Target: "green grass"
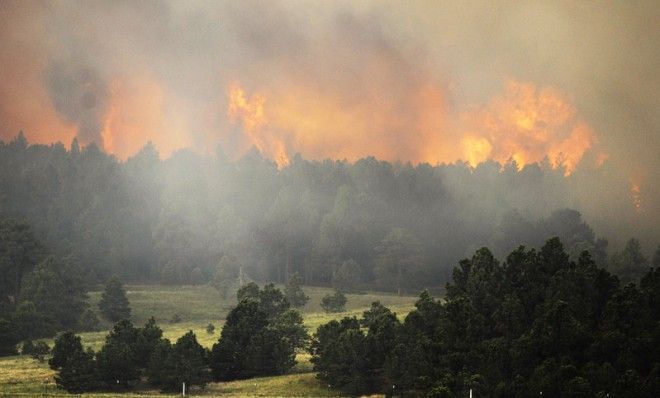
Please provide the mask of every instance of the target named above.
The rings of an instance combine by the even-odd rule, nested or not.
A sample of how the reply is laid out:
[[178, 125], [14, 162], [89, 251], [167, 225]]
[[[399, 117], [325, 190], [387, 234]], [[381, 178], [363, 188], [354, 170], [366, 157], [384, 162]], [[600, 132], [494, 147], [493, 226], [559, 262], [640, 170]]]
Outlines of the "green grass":
[[[131, 305], [132, 319], [136, 324], [144, 324], [152, 315], [156, 320], [158, 324], [167, 324], [177, 313], [183, 321], [207, 321], [215, 319], [223, 319], [234, 304], [236, 300], [226, 300], [213, 288], [209, 286], [173, 286], [151, 285], [132, 285], [126, 287], [127, 295]], [[89, 292], [89, 301], [92, 308], [98, 311], [98, 305], [101, 295], [101, 291]]]
[[[235, 303], [235, 299], [225, 299], [213, 288], [206, 286], [126, 286], [127, 294], [131, 305], [133, 322], [140, 326], [153, 315], [166, 336], [172, 342], [190, 330], [194, 331], [200, 344], [209, 348], [217, 341], [226, 315]], [[317, 397], [338, 396], [337, 392], [329, 389], [321, 384], [312, 372], [309, 354], [299, 353], [297, 359], [298, 363], [290, 374], [274, 377], [257, 378], [226, 383], [210, 383], [205, 390], [194, 390], [191, 395], [214, 396], [290, 396], [295, 397], [312, 396]], [[66, 392], [57, 389], [53, 379], [54, 373], [47, 365], [27, 357], [0, 357], [0, 397], [27, 396], [69, 396]], [[319, 326], [334, 319], [340, 319], [345, 316], [359, 316], [376, 300], [394, 310], [401, 319], [413, 308], [415, 297], [381, 293], [349, 294], [345, 312], [328, 314], [322, 311], [320, 305], [321, 297], [333, 291], [327, 288], [305, 287], [304, 289], [310, 300], [302, 310], [304, 322], [310, 333], [314, 333]], [[80, 333], [84, 345], [98, 351], [103, 344], [108, 330], [99, 332]], [[122, 398], [133, 397], [166, 396], [155, 391], [147, 390], [134, 393], [121, 394]], [[90, 306], [96, 310], [101, 293], [97, 291], [89, 294]], [[84, 394], [85, 398], [117, 396], [116, 392], [103, 394]], [[214, 334], [207, 334], [206, 325], [210, 322], [217, 326]], [[175, 324], [169, 322], [176, 313], [183, 321]], [[104, 321], [103, 326], [109, 330], [111, 324]], [[52, 339], [46, 339], [48, 343], [52, 346]]]

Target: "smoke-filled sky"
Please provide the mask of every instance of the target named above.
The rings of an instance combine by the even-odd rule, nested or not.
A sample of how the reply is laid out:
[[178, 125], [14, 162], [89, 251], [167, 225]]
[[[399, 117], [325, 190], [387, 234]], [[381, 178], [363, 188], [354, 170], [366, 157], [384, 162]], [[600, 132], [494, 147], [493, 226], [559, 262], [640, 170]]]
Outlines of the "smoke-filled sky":
[[31, 142], [70, 142], [75, 135], [84, 144], [93, 142], [124, 160], [151, 140], [165, 157], [178, 148], [189, 147], [205, 152], [215, 152], [218, 146], [232, 158], [254, 146], [283, 166], [294, 152], [309, 158], [335, 158], [353, 160], [370, 154], [387, 160], [437, 163], [464, 160], [474, 165], [488, 159], [517, 161], [520, 165], [548, 158], [553, 165], [563, 165], [569, 174], [577, 167], [597, 167], [606, 160], [625, 170], [631, 180], [643, 185], [660, 180], [660, 95], [660, 50], [660, 8], [656, 2], [535, 2], [466, 0], [453, 2], [245, 1], [236, 2], [178, 1], [3, 1], [0, 5], [0, 138], [7, 140], [22, 129]]

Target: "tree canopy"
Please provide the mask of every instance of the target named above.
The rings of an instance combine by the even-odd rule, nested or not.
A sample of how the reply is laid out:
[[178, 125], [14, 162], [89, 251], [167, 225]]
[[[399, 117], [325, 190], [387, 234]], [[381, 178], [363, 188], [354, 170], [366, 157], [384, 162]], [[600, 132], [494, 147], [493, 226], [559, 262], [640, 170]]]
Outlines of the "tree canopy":
[[310, 348], [314, 368], [323, 382], [351, 394], [429, 394], [433, 396], [465, 396], [471, 388], [479, 396], [532, 396], [540, 394], [551, 396], [628, 396], [655, 397], [660, 393], [659, 306], [660, 272], [654, 268], [648, 269], [638, 285], [633, 283], [621, 284], [618, 278], [595, 264], [589, 252], [585, 250], [576, 261], [570, 260], [559, 239], [553, 237], [539, 250], [520, 247], [509, 254], [504, 262], [499, 262], [487, 248], [480, 249], [454, 269], [452, 282], [447, 283], [445, 300], [435, 300], [426, 292], [422, 293], [412, 312], [401, 322], [388, 310], [377, 303], [359, 319], [347, 318], [322, 325], [314, 336]]
[[285, 373], [295, 365], [295, 354], [298, 349], [305, 347], [308, 336], [303, 324], [302, 317], [298, 312], [289, 308], [290, 304], [283, 293], [270, 284], [261, 289], [253, 283], [240, 289], [237, 294], [239, 301], [237, 306], [229, 312], [217, 343], [213, 345], [210, 358], [210, 365], [213, 376], [216, 380], [227, 380], [242, 379], [257, 376], [277, 375]]

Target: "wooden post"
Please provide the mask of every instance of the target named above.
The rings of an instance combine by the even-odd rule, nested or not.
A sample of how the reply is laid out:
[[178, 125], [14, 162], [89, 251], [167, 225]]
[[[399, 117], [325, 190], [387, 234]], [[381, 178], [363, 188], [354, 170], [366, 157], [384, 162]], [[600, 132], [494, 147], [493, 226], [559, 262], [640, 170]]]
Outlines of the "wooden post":
[[185, 382], [183, 382], [182, 387], [182, 396], [186, 397], [185, 396], [186, 394], [186, 387]]

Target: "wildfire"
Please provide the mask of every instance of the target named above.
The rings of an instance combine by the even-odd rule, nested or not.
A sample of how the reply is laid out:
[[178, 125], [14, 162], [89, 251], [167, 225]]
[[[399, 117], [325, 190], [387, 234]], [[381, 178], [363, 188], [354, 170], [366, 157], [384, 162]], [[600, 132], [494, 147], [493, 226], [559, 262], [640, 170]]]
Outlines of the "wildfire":
[[254, 95], [248, 98], [242, 88], [236, 82], [229, 87], [228, 93], [229, 101], [227, 112], [230, 122], [234, 124], [240, 123], [250, 142], [253, 145], [261, 152], [273, 158], [280, 168], [284, 167], [290, 163], [286, 148], [282, 140], [278, 139], [269, 132], [266, 125], [264, 110], [265, 97], [258, 95]]
[[631, 182], [630, 193], [632, 203], [636, 213], [638, 214], [642, 213], [642, 207], [641, 188], [640, 184], [636, 182]]
[[[547, 159], [554, 168], [563, 167], [566, 175], [572, 173], [587, 151], [597, 143], [596, 134], [586, 122], [577, 117], [575, 109], [561, 92], [552, 88], [538, 88], [532, 84], [510, 81], [501, 95], [495, 97], [485, 105], [462, 113], [457, 126], [450, 129], [444, 97], [439, 87], [426, 86], [411, 94], [403, 103], [404, 109], [399, 109], [402, 102], [380, 94], [372, 101], [346, 102], [331, 93], [320, 93], [307, 88], [295, 87], [283, 92], [269, 91], [269, 101], [264, 94], [247, 95], [242, 87], [235, 82], [228, 89], [228, 117], [233, 124], [240, 124], [249, 143], [277, 162], [280, 167], [288, 164], [288, 153], [300, 152], [310, 157], [344, 158], [351, 160], [371, 155], [387, 160], [437, 163], [464, 160], [473, 166], [490, 159], [503, 163], [514, 160], [519, 167]], [[607, 156], [599, 152], [595, 158], [601, 164]]]
[[576, 111], [560, 91], [550, 88], [538, 88], [532, 84], [510, 81], [506, 86], [505, 91], [502, 95], [494, 98], [483, 108], [463, 114], [463, 121], [469, 132], [462, 141], [464, 159], [474, 166], [488, 159], [493, 159], [503, 163], [513, 158], [520, 168], [528, 163], [541, 161], [546, 157], [553, 167], [564, 167], [567, 175], [573, 171], [584, 155], [597, 142], [595, 133], [586, 122], [576, 117]]
[[191, 142], [185, 124], [176, 112], [168, 112], [168, 95], [159, 83], [145, 75], [138, 78], [113, 80], [110, 87], [110, 97], [109, 104], [103, 119], [103, 129], [101, 133], [105, 150], [118, 156], [124, 158], [136, 153], [148, 141], [153, 142], [160, 151], [167, 155], [178, 149], [190, 146]]

